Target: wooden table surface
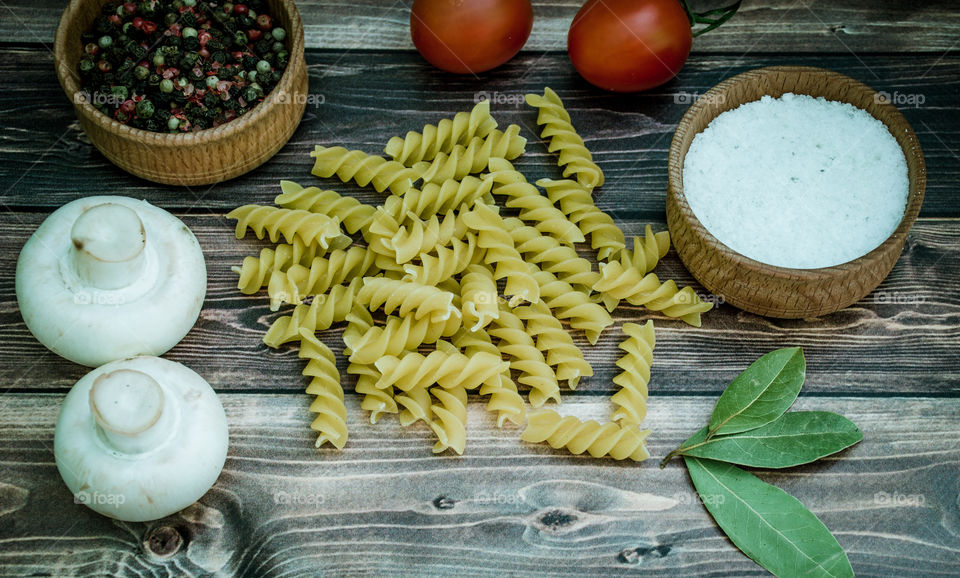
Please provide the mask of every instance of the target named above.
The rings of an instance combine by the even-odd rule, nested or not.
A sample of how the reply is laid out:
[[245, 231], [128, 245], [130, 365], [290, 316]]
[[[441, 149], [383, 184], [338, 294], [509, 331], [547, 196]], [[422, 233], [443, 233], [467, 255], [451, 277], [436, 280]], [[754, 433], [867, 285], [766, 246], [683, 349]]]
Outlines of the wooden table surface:
[[[960, 12], [953, 1], [748, 0], [731, 23], [695, 41], [694, 53], [676, 80], [641, 95], [615, 95], [592, 88], [578, 77], [565, 54], [565, 33], [579, 0], [535, 1], [537, 19], [527, 49], [501, 69], [475, 77], [451, 76], [431, 68], [413, 51], [408, 32], [408, 1], [300, 2], [307, 38], [312, 103], [295, 135], [273, 160], [242, 178], [215, 186], [189, 189], [153, 185], [111, 166], [86, 140], [55, 77], [50, 46], [63, 1], [0, 0], [0, 354], [0, 574], [229, 575], [273, 576], [362, 573], [516, 575], [572, 574], [757, 575], [765, 573], [730, 544], [697, 500], [680, 461], [660, 470], [655, 459], [639, 464], [577, 456], [520, 441], [517, 427], [499, 428], [477, 399], [470, 403], [467, 448], [463, 456], [431, 454], [432, 434], [424, 427], [400, 428], [392, 418], [371, 426], [345, 373], [351, 439], [343, 451], [315, 449], [296, 349], [269, 350], [259, 340], [273, 318], [264, 296], [241, 296], [230, 268], [261, 244], [236, 240], [224, 212], [242, 203], [271, 202], [282, 178], [315, 184], [308, 153], [315, 144], [339, 144], [377, 154], [388, 137], [470, 108], [480, 92], [491, 96], [500, 124], [519, 123], [531, 142], [517, 165], [530, 177], [557, 176], [553, 158], [533, 135], [536, 114], [518, 102], [522, 95], [550, 86], [559, 92], [608, 179], [596, 198], [629, 236], [648, 224], [665, 229], [666, 156], [673, 130], [693, 97], [738, 72], [772, 64], [816, 65], [839, 71], [916, 105], [900, 107], [924, 148], [929, 177], [925, 204], [896, 268], [875, 292], [844, 311], [816, 320], [765, 319], [721, 304], [696, 329], [656, 315], [657, 339], [649, 405], [650, 451], [658, 459], [701, 426], [725, 385], [755, 358], [777, 347], [803, 345], [808, 361], [807, 382], [797, 408], [839, 411], [860, 425], [866, 439], [847, 452], [807, 467], [757, 474], [798, 497], [833, 531], [860, 575], [960, 575], [960, 214]], [[72, 384], [88, 371], [47, 351], [27, 332], [16, 303], [13, 272], [21, 245], [53, 208], [93, 193], [142, 197], [182, 217], [204, 248], [209, 276], [208, 296], [196, 327], [166, 356], [199, 371], [220, 394], [232, 431], [229, 455], [217, 484], [197, 505], [155, 523], [117, 523], [76, 504], [57, 473], [51, 448], [59, 404]], [[640, 308], [621, 308], [595, 348], [575, 333], [597, 373], [563, 398], [569, 413], [603, 419], [609, 414], [620, 322], [652, 317]], [[166, 561], [143, 551], [142, 540], [177, 532], [185, 545]], [[671, 251], [658, 272], [701, 291]], [[372, 191], [340, 185], [333, 187], [373, 204], [382, 198]], [[338, 328], [319, 335], [340, 352]]]

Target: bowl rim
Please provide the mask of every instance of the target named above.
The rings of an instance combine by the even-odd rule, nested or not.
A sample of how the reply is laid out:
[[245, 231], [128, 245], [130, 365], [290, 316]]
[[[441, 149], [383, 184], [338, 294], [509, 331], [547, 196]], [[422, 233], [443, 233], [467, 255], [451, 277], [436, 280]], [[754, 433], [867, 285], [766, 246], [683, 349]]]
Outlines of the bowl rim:
[[247, 113], [219, 126], [201, 130], [174, 134], [136, 128], [119, 122], [98, 110], [86, 98], [78, 99], [77, 94], [82, 93], [78, 72], [67, 65], [68, 30], [75, 19], [80, 8], [89, 3], [96, 2], [102, 6], [112, 0], [71, 0], [61, 15], [55, 34], [53, 53], [58, 77], [62, 88], [77, 112], [113, 134], [155, 146], [174, 148], [207, 144], [233, 135], [256, 123], [266, 115], [273, 106], [284, 103], [279, 94], [294, 95], [295, 73], [294, 58], [302, 57], [305, 43], [303, 25], [296, 3], [292, 0], [267, 0], [278, 6], [282, 5], [287, 12], [290, 27], [293, 31], [288, 30], [291, 57], [279, 81], [260, 103]]
[[[754, 272], [784, 280], [803, 281], [830, 279], [870, 261], [874, 261], [896, 244], [902, 245], [909, 231], [919, 214], [925, 192], [926, 182], [926, 170], [924, 156], [913, 128], [898, 109], [888, 101], [875, 100], [880, 107], [888, 107], [888, 114], [905, 128], [904, 140], [913, 144], [909, 150], [894, 136], [905, 158], [914, 157], [917, 162], [915, 194], [913, 182], [909, 181], [909, 162], [908, 167], [908, 196], [904, 214], [897, 227], [881, 244], [865, 254], [840, 264], [816, 268], [792, 268], [764, 263], [737, 252], [719, 240], [703, 225], [690, 206], [683, 190], [683, 164], [686, 154], [680, 155], [681, 141], [689, 130], [693, 118], [701, 113], [715, 98], [744, 83], [754, 82], [757, 77], [786, 73], [814, 74], [830, 79], [839, 80], [876, 98], [879, 93], [868, 85], [841, 73], [818, 67], [790, 65], [778, 65], [747, 70], [724, 80], [712, 87], [690, 106], [678, 124], [671, 141], [668, 157], [668, 193], [673, 196], [682, 218], [702, 236], [710, 247], [727, 260], [734, 261]], [[890, 125], [866, 110], [869, 115], [882, 123], [893, 136]], [[711, 118], [710, 123], [719, 115], [727, 110], [719, 112]]]

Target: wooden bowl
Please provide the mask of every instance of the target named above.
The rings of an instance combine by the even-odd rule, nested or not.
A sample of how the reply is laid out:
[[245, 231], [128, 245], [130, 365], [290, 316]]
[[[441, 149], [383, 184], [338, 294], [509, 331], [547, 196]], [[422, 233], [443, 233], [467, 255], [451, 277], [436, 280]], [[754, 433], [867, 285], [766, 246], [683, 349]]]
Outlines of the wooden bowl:
[[[775, 66], [748, 71], [721, 82], [703, 95], [689, 108], [676, 129], [669, 152], [667, 206], [668, 227], [679, 257], [695, 278], [708, 290], [738, 308], [761, 315], [782, 318], [809, 318], [835, 312], [857, 301], [877, 287], [890, 272], [902, 251], [907, 235], [921, 208], [926, 180], [924, 157], [914, 131], [896, 108], [871, 88], [845, 75], [815, 67]], [[704, 227], [691, 210], [683, 190], [683, 162], [693, 138], [721, 113], [768, 95], [779, 98], [787, 91], [849, 103], [866, 111], [885, 124], [903, 149], [908, 169], [909, 193], [905, 213], [895, 232], [877, 248], [854, 260], [835, 266], [811, 269], [794, 269], [768, 265], [746, 257], [721, 243]]]
[[60, 84], [73, 104], [80, 123], [90, 140], [111, 162], [131, 173], [154, 182], [177, 185], [200, 185], [220, 182], [248, 172], [272, 157], [289, 139], [297, 127], [305, 109], [308, 81], [304, 56], [304, 31], [298, 11], [292, 0], [268, 0], [271, 14], [288, 32], [289, 62], [279, 82], [265, 99], [246, 114], [220, 126], [195, 132], [174, 134], [154, 132], [133, 128], [118, 122], [97, 110], [81, 93], [78, 65], [82, 52], [81, 34], [90, 29], [106, 0], [72, 0], [62, 15], [55, 37], [54, 54]]

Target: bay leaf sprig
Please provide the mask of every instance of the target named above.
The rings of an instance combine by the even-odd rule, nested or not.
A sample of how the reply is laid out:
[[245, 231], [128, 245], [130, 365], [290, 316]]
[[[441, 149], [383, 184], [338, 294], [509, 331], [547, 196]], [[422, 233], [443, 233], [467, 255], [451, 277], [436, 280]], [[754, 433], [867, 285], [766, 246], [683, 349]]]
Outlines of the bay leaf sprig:
[[801, 348], [787, 348], [770, 352], [756, 361], [727, 387], [716, 403], [708, 425], [698, 431], [662, 460], [661, 469], [673, 457], [682, 456], [702, 502], [719, 526], [737, 547], [763, 567], [778, 576], [814, 575], [819, 576], [853, 576], [852, 568], [846, 555], [835, 538], [821, 521], [795, 498], [738, 467], [785, 468], [812, 462], [856, 444], [864, 437], [855, 424], [841, 415], [822, 411], [787, 411], [797, 398], [805, 378], [805, 362]]

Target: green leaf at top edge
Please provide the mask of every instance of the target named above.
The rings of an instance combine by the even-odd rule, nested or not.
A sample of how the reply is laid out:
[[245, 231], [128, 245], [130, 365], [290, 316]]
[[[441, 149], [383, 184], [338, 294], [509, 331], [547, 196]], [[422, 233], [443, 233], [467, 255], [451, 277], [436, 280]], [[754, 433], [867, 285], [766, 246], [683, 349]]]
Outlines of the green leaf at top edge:
[[749, 473], [731, 464], [693, 457], [684, 457], [688, 471], [702, 502], [718, 525], [741, 551], [776, 576], [813, 576], [852, 577], [854, 574], [847, 555], [825, 525], [797, 499], [780, 489], [766, 483]]
[[805, 362], [802, 351], [799, 347], [776, 350], [766, 354], [753, 363], [728, 386], [717, 401], [709, 423], [708, 437], [731, 434], [750, 430], [767, 424], [778, 418], [793, 404], [803, 384], [805, 372]]
[[785, 468], [809, 463], [852, 446], [862, 440], [863, 434], [853, 422], [839, 414], [821, 411], [796, 411], [786, 413], [769, 424], [745, 432], [706, 439], [708, 428], [703, 428], [682, 444], [674, 455], [693, 456], [753, 467], [770, 468]]

